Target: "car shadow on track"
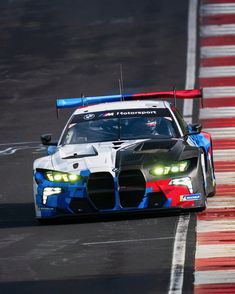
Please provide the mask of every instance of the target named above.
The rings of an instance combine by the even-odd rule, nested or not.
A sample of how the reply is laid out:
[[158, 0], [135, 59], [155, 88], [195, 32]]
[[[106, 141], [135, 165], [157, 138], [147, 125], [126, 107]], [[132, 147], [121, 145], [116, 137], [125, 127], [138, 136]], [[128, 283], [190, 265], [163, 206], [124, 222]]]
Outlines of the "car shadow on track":
[[107, 222], [118, 221], [139, 219], [154, 218], [158, 218], [176, 216], [182, 214], [186, 214], [175, 211], [169, 211], [160, 212], [162, 211], [154, 212], [142, 212], [114, 214], [81, 216], [67, 216], [60, 218], [50, 220], [46, 220], [41, 222], [35, 219], [34, 210], [34, 203], [6, 203], [4, 204], [0, 204], [0, 228], [28, 227], [40, 225], [58, 225], [86, 223], [97, 222]]
[[157, 269], [151, 273], [143, 274], [139, 273], [127, 274], [123, 274], [119, 273], [102, 275], [103, 274], [78, 276], [74, 279], [52, 280], [32, 281], [12, 282], [0, 283], [0, 289], [1, 293], [13, 294], [14, 293], [25, 293], [29, 294], [34, 293], [34, 294], [41, 293], [48, 294], [53, 292], [58, 294], [71, 293], [69, 294], [78, 293], [86, 294], [101, 293], [117, 294], [120, 293], [124, 294], [137, 293], [167, 293], [167, 290], [169, 269], [167, 267], [161, 270]]
[[103, 222], [109, 222], [118, 221], [129, 220], [144, 219], [157, 218], [161, 218], [175, 216], [180, 215], [180, 213], [174, 212], [163, 212], [165, 213], [160, 212], [156, 213], [137, 212], [133, 213], [134, 212], [130, 213], [113, 214], [103, 215], [97, 215], [81, 216], [67, 217], [69, 218], [64, 217], [64, 218], [48, 220], [44, 222], [41, 224], [48, 225], [71, 224], [72, 222], [73, 224], [78, 223], [82, 223]]
[[29, 227], [38, 225], [37, 221], [34, 218], [34, 204], [32, 203], [3, 203], [5, 204], [0, 204], [0, 228], [4, 228], [25, 227]]

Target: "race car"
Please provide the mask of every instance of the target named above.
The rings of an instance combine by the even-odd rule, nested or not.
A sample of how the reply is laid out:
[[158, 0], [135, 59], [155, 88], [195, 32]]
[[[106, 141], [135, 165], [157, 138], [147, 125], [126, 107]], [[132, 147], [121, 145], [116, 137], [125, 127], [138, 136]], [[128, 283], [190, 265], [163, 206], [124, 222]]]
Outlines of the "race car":
[[72, 107], [77, 108], [68, 121], [58, 142], [52, 144], [50, 135], [42, 135], [41, 139], [43, 144], [48, 146], [48, 155], [34, 161], [34, 197], [36, 217], [41, 220], [71, 215], [75, 216], [91, 214], [150, 211], [157, 211], [174, 209], [179, 210], [192, 210], [201, 211], [206, 208], [207, 196], [214, 196], [216, 189], [216, 184], [213, 165], [212, 139], [209, 133], [202, 132], [199, 124], [187, 124], [173, 103], [168, 102], [165, 98], [184, 99], [202, 98], [202, 91], [198, 89], [161, 92], [90, 97], [57, 99], [57, 109]]

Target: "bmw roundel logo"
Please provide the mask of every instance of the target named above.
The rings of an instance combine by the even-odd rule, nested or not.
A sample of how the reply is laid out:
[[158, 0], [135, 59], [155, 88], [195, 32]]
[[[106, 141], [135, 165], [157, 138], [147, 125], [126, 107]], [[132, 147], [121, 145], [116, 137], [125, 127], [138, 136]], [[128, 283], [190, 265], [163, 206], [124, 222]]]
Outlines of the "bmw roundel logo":
[[95, 114], [91, 113], [85, 115], [82, 117], [86, 120], [90, 120], [94, 118], [95, 116]]

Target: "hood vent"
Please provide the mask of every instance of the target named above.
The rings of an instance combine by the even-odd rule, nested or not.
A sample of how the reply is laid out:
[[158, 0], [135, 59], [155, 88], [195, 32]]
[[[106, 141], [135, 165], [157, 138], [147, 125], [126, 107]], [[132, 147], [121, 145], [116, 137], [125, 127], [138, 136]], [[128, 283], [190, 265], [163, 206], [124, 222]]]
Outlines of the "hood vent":
[[87, 147], [82, 150], [78, 150], [78, 152], [74, 152], [74, 153], [68, 156], [61, 158], [64, 159], [77, 159], [86, 157], [97, 156], [98, 154], [98, 153], [97, 149], [93, 146], [89, 146], [87, 149]]
[[112, 143], [114, 146], [118, 146], [124, 143], [123, 141], [118, 141], [116, 142], [112, 142]]
[[174, 147], [177, 142], [177, 140], [148, 140], [150, 141], [146, 141], [138, 145], [135, 149], [135, 151], [143, 152], [146, 151], [153, 150], [157, 150], [168, 151]]
[[125, 142], [121, 141], [116, 141], [118, 142], [113, 142], [111, 143], [115, 146], [111, 147], [116, 150], [120, 148], [121, 146], [119, 145], [121, 145]]

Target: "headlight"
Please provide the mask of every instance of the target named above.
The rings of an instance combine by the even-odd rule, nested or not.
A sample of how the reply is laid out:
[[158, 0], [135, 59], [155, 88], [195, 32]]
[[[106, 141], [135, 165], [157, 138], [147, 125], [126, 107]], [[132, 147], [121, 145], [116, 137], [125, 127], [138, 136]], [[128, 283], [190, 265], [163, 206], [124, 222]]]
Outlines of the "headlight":
[[193, 194], [193, 189], [191, 179], [190, 177], [183, 177], [185, 178], [172, 179], [169, 184], [169, 185], [180, 186], [187, 186], [191, 194], [192, 192]]
[[62, 191], [63, 190], [59, 187], [46, 187], [45, 189], [44, 187], [43, 194], [43, 204], [46, 204], [47, 200], [48, 197], [53, 195], [60, 194]]
[[46, 179], [52, 182], [69, 182], [73, 183], [81, 180], [82, 179], [80, 175], [67, 173], [63, 173], [54, 171], [47, 171], [45, 174]]
[[170, 174], [176, 174], [184, 172], [187, 170], [190, 162], [188, 161], [182, 161], [180, 162], [168, 165], [158, 165], [149, 171], [150, 174], [154, 176], [162, 176]]

